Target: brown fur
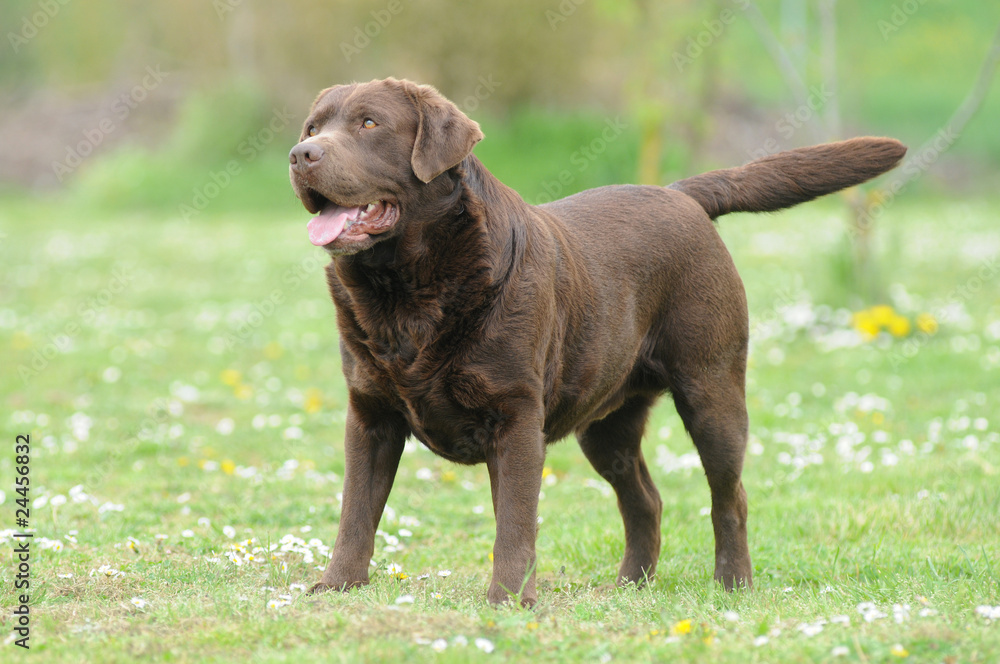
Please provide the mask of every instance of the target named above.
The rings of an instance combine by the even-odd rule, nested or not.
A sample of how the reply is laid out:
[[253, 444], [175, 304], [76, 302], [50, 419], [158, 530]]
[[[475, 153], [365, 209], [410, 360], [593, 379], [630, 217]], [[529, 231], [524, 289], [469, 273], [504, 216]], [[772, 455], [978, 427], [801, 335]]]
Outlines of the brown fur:
[[[489, 601], [535, 603], [535, 546], [537, 507], [546, 445], [575, 432], [589, 462], [615, 489], [625, 528], [625, 552], [618, 583], [643, 583], [654, 573], [660, 548], [661, 501], [639, 447], [649, 409], [659, 395], [668, 391], [700, 454], [710, 488], [715, 539], [715, 578], [728, 589], [751, 586], [746, 495], [740, 480], [748, 426], [744, 394], [748, 333], [747, 307], [742, 283], [711, 219], [726, 212], [776, 210], [861, 182], [893, 167], [906, 150], [894, 140], [865, 138], [780, 153], [738, 168], [704, 174], [664, 187], [619, 185], [589, 190], [546, 205], [531, 206], [493, 177], [470, 151], [482, 136], [478, 126], [432, 88], [391, 79], [331, 88], [319, 94], [291, 157], [291, 184], [309, 211], [317, 212], [329, 199], [347, 207], [382, 200], [398, 209], [398, 220], [388, 228], [342, 235], [329, 244], [328, 284], [336, 307], [344, 372], [349, 389], [343, 510], [332, 559], [315, 589], [346, 589], [367, 583], [375, 534], [407, 436], [412, 435], [440, 456], [462, 464], [487, 463], [497, 524]], [[369, 117], [377, 126], [362, 128]]]

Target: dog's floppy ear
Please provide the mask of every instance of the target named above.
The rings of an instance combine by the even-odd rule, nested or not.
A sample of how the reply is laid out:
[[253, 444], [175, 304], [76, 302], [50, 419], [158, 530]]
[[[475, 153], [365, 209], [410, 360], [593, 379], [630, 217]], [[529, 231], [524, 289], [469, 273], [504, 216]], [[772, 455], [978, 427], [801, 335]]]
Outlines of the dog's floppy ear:
[[419, 114], [417, 133], [411, 157], [411, 165], [414, 172], [421, 181], [428, 183], [442, 173], [457, 165], [471, 152], [474, 145], [484, 137], [478, 124], [459, 110], [457, 106], [445, 98], [434, 87], [404, 82], [407, 93], [415, 103]]

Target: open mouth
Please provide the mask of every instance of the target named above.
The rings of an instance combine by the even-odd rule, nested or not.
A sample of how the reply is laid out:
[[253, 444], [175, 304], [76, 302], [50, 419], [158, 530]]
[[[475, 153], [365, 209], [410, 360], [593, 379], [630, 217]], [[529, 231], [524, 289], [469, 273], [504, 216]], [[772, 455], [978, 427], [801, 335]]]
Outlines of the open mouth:
[[385, 200], [376, 200], [366, 205], [354, 206], [343, 206], [327, 200], [316, 217], [310, 220], [307, 225], [310, 241], [317, 246], [326, 246], [340, 238], [352, 241], [362, 240], [369, 236], [386, 232], [394, 225], [398, 217], [398, 210], [397, 206]]

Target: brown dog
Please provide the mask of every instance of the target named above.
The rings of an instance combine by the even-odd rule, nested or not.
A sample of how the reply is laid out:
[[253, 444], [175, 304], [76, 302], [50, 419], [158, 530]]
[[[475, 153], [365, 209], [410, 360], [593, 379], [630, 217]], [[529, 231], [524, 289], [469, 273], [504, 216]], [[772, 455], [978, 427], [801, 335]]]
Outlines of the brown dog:
[[639, 446], [649, 410], [658, 396], [669, 391], [700, 455], [710, 487], [715, 544], [715, 578], [728, 589], [751, 586], [752, 570], [747, 541], [747, 501], [740, 478], [748, 429], [744, 395], [749, 316], [742, 282], [711, 220], [730, 211], [774, 211], [862, 182], [896, 166], [906, 149], [893, 139], [863, 138], [778, 153], [738, 168], [710, 172], [663, 187], [621, 185], [590, 190], [536, 207], [494, 178], [470, 151], [483, 136], [477, 125], [431, 87], [389, 79], [334, 87], [321, 92], [290, 155], [292, 187], [307, 209], [317, 215], [308, 225], [310, 240], [332, 254], [326, 277], [337, 311], [343, 367], [349, 391], [342, 517], [331, 561], [314, 589], [347, 589], [367, 583], [375, 535], [407, 436], [412, 435], [442, 457], [463, 464], [487, 463], [497, 526], [489, 601], [535, 603], [535, 548], [537, 507], [546, 445], [575, 432], [589, 462], [615, 489], [625, 529], [625, 551], [617, 581], [641, 583], [653, 575], [660, 548], [661, 501]]

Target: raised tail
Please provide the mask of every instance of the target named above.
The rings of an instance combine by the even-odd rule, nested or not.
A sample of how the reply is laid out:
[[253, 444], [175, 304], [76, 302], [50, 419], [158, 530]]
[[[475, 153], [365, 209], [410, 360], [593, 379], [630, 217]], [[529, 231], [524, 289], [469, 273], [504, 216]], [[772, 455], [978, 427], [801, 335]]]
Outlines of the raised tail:
[[709, 172], [675, 182], [668, 187], [683, 192], [699, 203], [712, 219], [731, 212], [763, 212], [783, 209], [866, 181], [894, 168], [906, 153], [906, 147], [897, 140], [889, 138], [862, 137], [776, 153], [751, 162], [743, 166]]

